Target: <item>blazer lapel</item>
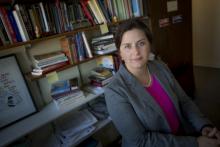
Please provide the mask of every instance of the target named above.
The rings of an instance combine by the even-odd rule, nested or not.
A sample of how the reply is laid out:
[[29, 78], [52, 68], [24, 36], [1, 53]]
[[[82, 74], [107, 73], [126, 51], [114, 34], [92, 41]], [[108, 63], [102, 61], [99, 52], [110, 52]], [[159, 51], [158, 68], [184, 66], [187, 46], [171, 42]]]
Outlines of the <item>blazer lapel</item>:
[[142, 102], [141, 106], [146, 107], [145, 104], [146, 104], [154, 110], [155, 110], [155, 112], [160, 114], [163, 119], [167, 119], [166, 118], [162, 110], [155, 100], [154, 99], [146, 90], [137, 80], [132, 74], [128, 72], [124, 65], [121, 65], [124, 67], [121, 67], [121, 72], [120, 70], [121, 74], [128, 80], [125, 81], [127, 85], [131, 88], [131, 93], [132, 93], [140, 99], [143, 103]]
[[150, 64], [149, 68], [150, 72], [155, 75], [160, 84], [166, 92], [167, 93], [175, 108], [180, 119], [181, 119], [181, 115], [180, 110], [178, 105], [178, 101], [175, 94], [171, 88], [170, 83], [169, 85], [169, 80], [166, 78], [164, 72], [162, 75], [162, 71], [165, 69], [159, 69], [154, 67], [156, 66], [151, 66]]

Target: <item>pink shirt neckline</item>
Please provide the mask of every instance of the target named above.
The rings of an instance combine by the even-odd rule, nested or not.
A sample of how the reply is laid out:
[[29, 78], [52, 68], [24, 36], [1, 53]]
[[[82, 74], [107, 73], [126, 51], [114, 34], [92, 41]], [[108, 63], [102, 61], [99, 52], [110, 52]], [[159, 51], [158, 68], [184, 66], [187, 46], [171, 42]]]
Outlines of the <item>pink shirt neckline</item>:
[[177, 113], [173, 103], [170, 98], [169, 96], [158, 80], [155, 76], [156, 75], [152, 75], [151, 78], [152, 79], [151, 84], [150, 86], [145, 88], [150, 94], [154, 99], [160, 107], [164, 113], [164, 114], [169, 125], [172, 133], [176, 134], [178, 131], [179, 125], [179, 121]]

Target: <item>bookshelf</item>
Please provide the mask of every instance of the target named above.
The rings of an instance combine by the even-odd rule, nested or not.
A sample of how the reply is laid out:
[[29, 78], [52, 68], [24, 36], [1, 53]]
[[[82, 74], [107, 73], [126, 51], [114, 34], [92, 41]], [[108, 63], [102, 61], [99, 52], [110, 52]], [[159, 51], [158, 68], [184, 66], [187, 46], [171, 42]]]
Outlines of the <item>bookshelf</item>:
[[[60, 108], [56, 107], [55, 103], [53, 102], [52, 102], [45, 106], [42, 110], [19, 122], [14, 124], [7, 128], [0, 131], [0, 137], [1, 143], [0, 141], [0, 146], [5, 146], [10, 143], [37, 129], [44, 125], [45, 125], [51, 122], [67, 113], [76, 109], [80, 106], [87, 103], [88, 102], [95, 99], [101, 95], [103, 94], [96, 95], [89, 93], [85, 93], [86, 97], [87, 98], [81, 99], [77, 103], [73, 103], [71, 104]], [[109, 120], [109, 119], [101, 123], [99, 123], [98, 127], [95, 129], [99, 129], [100, 127], [105, 125], [108, 124]]]
[[[25, 16], [21, 15], [23, 19], [25, 28], [30, 39], [19, 41], [13, 24], [12, 27], [15, 34], [6, 32], [6, 36], [8, 34], [10, 39], [5, 42], [1, 40], [8, 38], [4, 36], [0, 38], [0, 57], [8, 54], [15, 53], [19, 58], [20, 65], [32, 94], [35, 101], [40, 101], [43, 106], [34, 114], [11, 125], [0, 130], [0, 146], [5, 146], [10, 144], [24, 136], [28, 135], [44, 126], [48, 125], [52, 122], [68, 113], [69, 113], [79, 108], [83, 105], [97, 98], [103, 94], [93, 95], [95, 94], [85, 92], [86, 98], [64, 107], [58, 109], [55, 104], [51, 101], [50, 90], [50, 84], [47, 80], [45, 73], [40, 76], [35, 76], [31, 75], [32, 66], [31, 62], [34, 62], [29, 58], [30, 52], [39, 53], [50, 52], [60, 50], [59, 43], [60, 38], [72, 36], [80, 32], [84, 32], [88, 34], [100, 34], [100, 25], [106, 24], [111, 29], [126, 20], [133, 17], [131, 6], [130, 3], [130, 9], [126, 11], [123, 1], [118, 2], [114, 1], [115, 7], [109, 10], [114, 17], [110, 18], [103, 8], [104, 5], [101, 5], [102, 0], [89, 0], [92, 4], [86, 4], [85, 2], [86, 7], [95, 7], [96, 12], [89, 10], [93, 20], [86, 18], [93, 23], [89, 25], [84, 25], [84, 21], [88, 14], [86, 14], [85, 10], [79, 11], [84, 2], [83, 0], [70, 1], [66, 0], [62, 1], [58, 0], [51, 1], [31, 0], [5, 0], [0, 3], [0, 8], [6, 9], [9, 12], [17, 11], [13, 13], [18, 13], [16, 8], [17, 7], [29, 9], [27, 12], [29, 20], [25, 20]], [[93, 55], [93, 58], [85, 58], [84, 60], [67, 65], [55, 70], [60, 80], [65, 80], [74, 77], [78, 77], [80, 81], [80, 86], [82, 86], [88, 82], [88, 74], [93, 67], [97, 66], [95, 60], [104, 55]], [[78, 144], [111, 122], [109, 118], [96, 124], [96, 129], [92, 132], [78, 141], [74, 146]], [[29, 16], [36, 10], [42, 13], [38, 15], [38, 19], [43, 19], [42, 22], [39, 20], [40, 26], [35, 22], [32, 19], [33, 16]], [[67, 21], [67, 18], [73, 20], [73, 16], [68, 16], [73, 13], [72, 5], [77, 12], [78, 12], [74, 22]], [[145, 14], [141, 13], [142, 14], [134, 17], [146, 21], [150, 18]], [[8, 29], [4, 24], [0, 26], [0, 30], [2, 33], [1, 29]], [[116, 9], [119, 9], [123, 6], [123, 10], [116, 14]], [[72, 27], [77, 26], [73, 29], [69, 29], [68, 25]], [[34, 31], [34, 36], [31, 36], [31, 30]], [[16, 25], [20, 24], [15, 19]], [[36, 37], [38, 33], [40, 33], [40, 37]], [[67, 6], [68, 11], [64, 10]], [[115, 52], [111, 52], [110, 54], [115, 54]], [[128, 5], [128, 1], [126, 1], [126, 5]], [[42, 4], [45, 12], [43, 12]], [[97, 18], [100, 22], [96, 22]], [[47, 29], [51, 29], [49, 33]], [[117, 19], [114, 18], [117, 14]], [[11, 22], [6, 22], [10, 25]], [[32, 25], [31, 29], [28, 26]], [[18, 28], [18, 32], [20, 32], [19, 27]], [[62, 10], [60, 7], [62, 4]], [[0, 19], [2, 22], [2, 16]], [[36, 22], [38, 20], [34, 18]], [[28, 25], [27, 22], [31, 22]], [[38, 29], [35, 29], [37, 25]], [[92, 38], [92, 35], [88, 37]], [[54, 10], [55, 8], [59, 10]], [[61, 11], [63, 12], [56, 12]]]
[[[153, 32], [155, 44], [154, 45], [158, 53], [165, 62], [170, 66], [175, 76], [183, 82], [183, 87], [192, 90], [193, 88], [192, 63], [191, 30], [191, 18], [190, 1], [184, 2], [178, 1], [178, 11], [169, 13], [166, 10], [166, 1], [162, 2], [158, 0], [142, 0], [143, 4], [143, 15], [136, 17], [148, 22]], [[0, 146], [3, 146], [13, 142], [23, 136], [28, 134], [42, 126], [47, 124], [67, 113], [96, 98], [97, 95], [88, 94], [86, 99], [71, 107], [67, 107], [61, 110], [57, 110], [54, 103], [50, 103], [43, 107], [44, 108], [35, 114], [12, 125], [4, 129], [0, 130]], [[0, 45], [0, 56], [13, 53], [17, 54], [17, 50], [21, 49], [26, 51], [22, 52], [22, 57], [27, 56], [27, 52], [31, 50], [37, 50], [34, 52], [42, 52], [42, 48], [50, 51], [58, 48], [58, 38], [70, 36], [83, 31], [89, 34], [93, 32], [99, 31], [100, 27], [103, 23], [103, 22], [88, 26], [83, 26], [71, 30], [65, 31], [44, 33], [40, 38], [34, 38], [30, 40], [21, 42], [11, 43]], [[92, 62], [101, 55], [97, 55], [92, 58], [88, 58], [77, 63], [65, 66], [56, 70], [61, 79], [69, 78], [73, 76], [80, 77], [83, 84], [89, 70], [95, 66]], [[21, 64], [24, 73], [29, 84], [36, 84], [32, 91], [37, 91], [39, 96], [37, 98], [34, 93], [34, 99], [41, 99], [47, 103], [50, 96], [48, 90], [49, 88], [45, 73], [41, 76], [32, 76], [30, 72], [32, 68], [30, 64], [28, 64], [31, 60], [25, 60], [26, 65]], [[131, 11], [132, 9], [125, 9], [121, 2], [124, 0], [118, 0], [116, 4], [120, 5], [124, 9], [120, 9], [120, 12], [109, 10], [114, 12], [113, 15], [118, 15], [117, 19], [111, 17], [112, 21], [106, 21], [109, 28], [113, 27], [128, 19], [134, 17], [126, 11]], [[158, 20], [162, 18], [169, 18], [171, 22], [171, 17], [182, 14], [184, 22], [175, 24], [170, 24], [170, 26], [163, 28], [159, 28]], [[41, 0], [4, 0], [4, 2], [0, 2], [0, 7], [3, 7], [9, 3], [10, 7], [12, 3], [19, 3], [27, 5], [38, 4]], [[116, 5], [113, 10], [120, 8]], [[103, 124], [107, 124], [107, 122], [105, 120]], [[182, 75], [187, 72], [186, 76]], [[132, 6], [127, 5], [127, 6], [131, 8]], [[52, 42], [49, 40], [56, 40]], [[79, 2], [81, 0], [75, 0]], [[183, 39], [185, 43], [182, 43]], [[47, 2], [52, 2], [48, 0]]]

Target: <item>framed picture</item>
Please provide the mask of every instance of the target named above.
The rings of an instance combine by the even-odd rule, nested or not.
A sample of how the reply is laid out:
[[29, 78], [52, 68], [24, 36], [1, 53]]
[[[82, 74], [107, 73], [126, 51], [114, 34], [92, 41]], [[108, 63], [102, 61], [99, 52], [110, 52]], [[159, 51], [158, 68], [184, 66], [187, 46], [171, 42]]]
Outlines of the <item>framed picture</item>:
[[6, 127], [7, 126], [30, 115], [36, 112], [36, 107], [33, 101], [32, 102], [32, 98], [21, 71], [15, 55], [10, 55], [8, 56], [0, 57], [0, 109], [0, 128]]

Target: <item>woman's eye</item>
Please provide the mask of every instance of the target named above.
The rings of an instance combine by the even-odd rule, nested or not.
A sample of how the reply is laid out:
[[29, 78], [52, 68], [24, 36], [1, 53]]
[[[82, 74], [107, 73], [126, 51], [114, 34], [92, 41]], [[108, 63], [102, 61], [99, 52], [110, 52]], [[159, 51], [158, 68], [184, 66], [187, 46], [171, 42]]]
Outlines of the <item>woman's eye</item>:
[[139, 42], [138, 45], [139, 47], [143, 47], [145, 44], [145, 42]]
[[131, 45], [125, 45], [124, 48], [126, 49], [130, 49], [131, 47]]

